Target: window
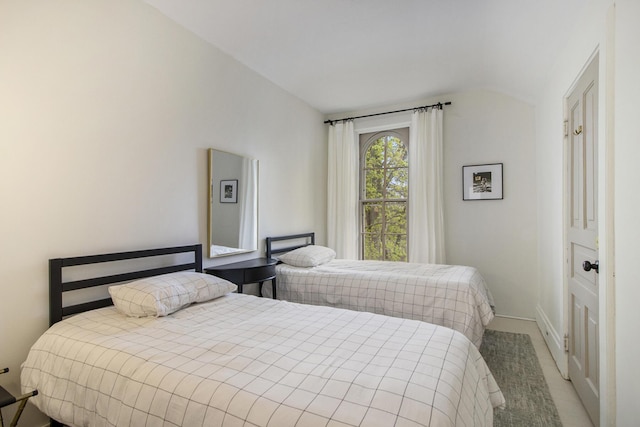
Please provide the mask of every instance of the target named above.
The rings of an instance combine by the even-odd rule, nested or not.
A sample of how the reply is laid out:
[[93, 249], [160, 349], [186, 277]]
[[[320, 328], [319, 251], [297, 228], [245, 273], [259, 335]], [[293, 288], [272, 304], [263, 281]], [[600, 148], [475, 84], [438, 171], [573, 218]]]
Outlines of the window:
[[361, 258], [370, 260], [407, 261], [407, 214], [408, 192], [408, 142], [409, 128], [399, 129], [360, 135], [361, 158], [360, 163], [361, 178], [360, 198]]

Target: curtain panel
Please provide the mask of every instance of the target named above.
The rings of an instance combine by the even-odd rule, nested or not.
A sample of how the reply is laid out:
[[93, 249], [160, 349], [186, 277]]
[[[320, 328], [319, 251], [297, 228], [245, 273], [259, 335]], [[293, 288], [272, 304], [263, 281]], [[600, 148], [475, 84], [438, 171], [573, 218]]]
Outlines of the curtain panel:
[[409, 262], [429, 263], [442, 264], [446, 263], [445, 255], [443, 197], [443, 111], [439, 108], [432, 108], [428, 110], [421, 109], [413, 112], [410, 133], [409, 170], [408, 242]]
[[352, 120], [330, 125], [328, 143], [328, 164], [327, 239], [328, 246], [334, 249], [338, 258], [347, 259], [358, 259], [359, 255], [358, 244], [359, 237], [358, 222], [358, 202], [359, 150]]

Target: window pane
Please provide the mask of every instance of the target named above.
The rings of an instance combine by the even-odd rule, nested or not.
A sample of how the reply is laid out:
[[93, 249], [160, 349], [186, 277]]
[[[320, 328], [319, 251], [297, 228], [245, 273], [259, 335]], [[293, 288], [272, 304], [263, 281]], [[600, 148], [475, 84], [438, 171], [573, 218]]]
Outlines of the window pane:
[[382, 245], [381, 236], [378, 234], [363, 234], [363, 259], [372, 260], [384, 260], [382, 250]]
[[382, 204], [378, 203], [365, 203], [363, 206], [363, 233], [371, 233], [382, 234], [382, 227], [383, 213]]
[[380, 169], [366, 169], [364, 172], [365, 176], [364, 177], [365, 182], [364, 195], [364, 199], [379, 199], [383, 198], [384, 178], [384, 169], [378, 168]]
[[387, 144], [386, 161], [387, 167], [408, 167], [408, 153], [406, 145], [399, 139], [395, 137], [387, 137]]
[[406, 206], [406, 202], [391, 202], [386, 204], [385, 215], [385, 224], [386, 226], [385, 233], [398, 234], [406, 234], [407, 225]]
[[386, 199], [406, 199], [408, 196], [408, 169], [402, 168], [398, 169], [388, 169], [387, 174]]
[[384, 158], [384, 152], [385, 144], [384, 139], [380, 138], [374, 142], [366, 152], [365, 159], [365, 168], [381, 168], [383, 164]]
[[407, 249], [406, 235], [394, 234], [385, 234], [385, 260], [390, 261], [407, 261], [406, 247]]

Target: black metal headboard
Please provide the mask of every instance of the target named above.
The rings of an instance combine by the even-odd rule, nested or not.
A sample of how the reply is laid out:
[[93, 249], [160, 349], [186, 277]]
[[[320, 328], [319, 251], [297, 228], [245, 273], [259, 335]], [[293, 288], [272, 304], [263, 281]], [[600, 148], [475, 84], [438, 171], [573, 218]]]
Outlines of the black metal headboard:
[[[291, 235], [271, 237], [266, 237], [266, 257], [271, 259], [273, 254], [288, 252], [298, 248], [316, 244], [315, 243], [315, 235], [314, 231], [309, 233], [306, 233]], [[273, 248], [273, 242], [286, 241], [289, 240], [296, 241], [296, 244]]]
[[[50, 321], [51, 326], [66, 316], [94, 309], [108, 306], [113, 304], [111, 298], [105, 298], [83, 303], [63, 307], [63, 293], [88, 288], [129, 281], [152, 276], [187, 270], [194, 270], [202, 273], [202, 244], [191, 245], [105, 254], [53, 259], [49, 260]], [[172, 265], [105, 276], [93, 277], [86, 279], [63, 282], [63, 268], [77, 266], [138, 259], [185, 253], [193, 253], [193, 262]]]

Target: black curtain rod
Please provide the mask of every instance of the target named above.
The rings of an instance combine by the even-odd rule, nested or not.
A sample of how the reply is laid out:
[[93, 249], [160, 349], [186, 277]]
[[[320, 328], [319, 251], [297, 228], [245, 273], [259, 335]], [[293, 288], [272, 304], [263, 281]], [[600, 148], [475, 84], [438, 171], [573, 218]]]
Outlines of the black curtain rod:
[[329, 124], [333, 125], [334, 123], [342, 121], [346, 121], [376, 116], [396, 113], [409, 111], [413, 111], [422, 109], [426, 109], [436, 107], [441, 108], [446, 105], [451, 105], [451, 102], [445, 102], [443, 103], [439, 103], [431, 105], [424, 106], [386, 112], [372, 114], [360, 116], [344, 118], [340, 119], [332, 120], [328, 120], [324, 121], [325, 124]]

